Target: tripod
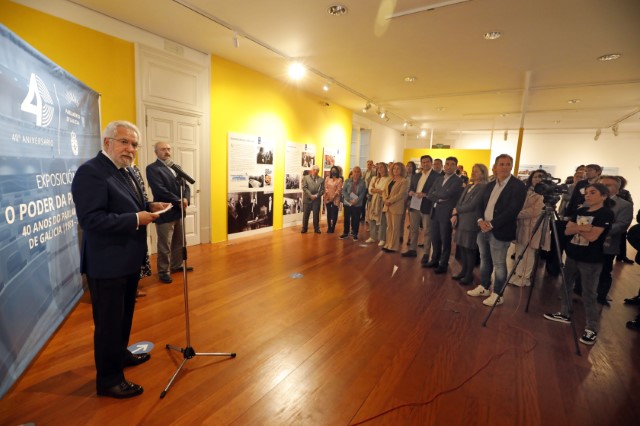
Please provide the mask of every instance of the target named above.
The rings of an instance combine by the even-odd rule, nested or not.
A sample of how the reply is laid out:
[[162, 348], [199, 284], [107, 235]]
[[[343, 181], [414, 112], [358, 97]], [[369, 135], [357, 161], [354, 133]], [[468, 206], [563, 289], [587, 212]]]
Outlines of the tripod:
[[165, 348], [179, 352], [183, 354], [183, 360], [160, 395], [160, 398], [164, 398], [177, 376], [184, 366], [186, 362], [196, 356], [224, 356], [232, 358], [236, 358], [236, 353], [218, 353], [214, 352], [208, 353], [197, 353], [191, 345], [190, 338], [189, 304], [188, 291], [187, 266], [187, 250], [185, 226], [184, 220], [185, 214], [185, 209], [183, 201], [186, 183], [182, 177], [176, 176], [180, 187], [180, 199], [181, 213], [180, 224], [182, 231], [182, 250], [183, 266], [182, 270], [183, 274], [184, 303], [185, 315], [186, 347], [182, 348], [173, 345], [167, 344]]
[[[506, 278], [505, 285], [499, 293], [497, 298], [482, 324], [485, 327], [497, 304], [504, 292], [511, 278], [514, 274], [518, 265], [524, 256], [539, 228], [542, 226], [540, 247], [543, 247], [550, 223], [555, 244], [555, 253], [560, 268], [560, 272], [562, 288], [564, 292], [563, 297], [570, 301], [570, 296], [569, 291], [566, 286], [566, 281], [564, 272], [560, 245], [556, 223], [557, 221], [555, 207], [552, 202], [545, 199], [543, 213], [538, 218], [534, 226], [530, 237], [521, 253], [516, 253], [516, 262]], [[539, 250], [534, 265], [533, 273], [531, 281], [531, 286], [528, 297], [525, 312], [528, 312], [530, 302], [533, 290], [535, 286], [535, 277], [537, 269], [537, 259], [540, 257]], [[581, 355], [578, 342], [578, 338], [574, 322], [570, 321], [577, 355]], [[569, 318], [573, 316], [573, 308], [571, 303], [569, 303]]]

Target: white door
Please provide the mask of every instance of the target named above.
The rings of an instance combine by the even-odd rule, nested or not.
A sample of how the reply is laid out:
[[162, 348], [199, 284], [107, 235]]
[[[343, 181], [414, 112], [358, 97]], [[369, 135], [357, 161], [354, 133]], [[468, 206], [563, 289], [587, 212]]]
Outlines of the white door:
[[[146, 111], [146, 139], [144, 143], [148, 164], [157, 160], [153, 147], [156, 142], [167, 142], [171, 145], [172, 159], [177, 164], [190, 176], [196, 180], [195, 184], [190, 185], [191, 193], [190, 202], [185, 219], [185, 228], [187, 245], [195, 245], [200, 244], [200, 212], [199, 147], [200, 121], [199, 117], [181, 114], [149, 108]], [[149, 245], [150, 252], [156, 252], [156, 237], [155, 226], [149, 234], [150, 238]], [[148, 193], [151, 198], [151, 192]]]

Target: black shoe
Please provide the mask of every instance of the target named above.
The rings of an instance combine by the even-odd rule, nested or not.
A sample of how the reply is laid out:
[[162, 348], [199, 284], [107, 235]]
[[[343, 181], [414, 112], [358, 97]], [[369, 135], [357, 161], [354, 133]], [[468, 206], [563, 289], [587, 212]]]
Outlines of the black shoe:
[[423, 265], [428, 263], [429, 261], [429, 256], [428, 254], [424, 254], [421, 259], [421, 262]]
[[448, 268], [447, 266], [442, 266], [444, 267], [438, 266], [434, 271], [435, 274], [445, 274], [447, 272]]
[[164, 283], [172, 283], [172, 279], [170, 275], [166, 273], [163, 273], [159, 274], [159, 280]]
[[474, 279], [469, 279], [462, 277], [464, 278], [459, 279], [458, 282], [461, 285], [467, 285], [472, 284], [473, 280]]
[[396, 251], [383, 247], [382, 250], [383, 252], [388, 253], [393, 253]]
[[319, 234], [321, 233], [320, 229], [318, 229], [314, 231], [314, 233]]
[[119, 384], [109, 388], [105, 389], [98, 389], [96, 393], [100, 396], [105, 396], [120, 399], [124, 399], [134, 397], [139, 395], [143, 393], [143, 390], [142, 386], [129, 382], [125, 380]]
[[349, 235], [345, 233], [346, 234], [341, 234], [339, 237], [339, 239], [343, 240], [347, 238], [348, 238]]
[[[182, 266], [171, 270], [171, 273], [176, 273], [185, 271], [184, 270], [184, 268]], [[187, 266], [186, 270], [188, 271], [186, 272], [190, 272], [194, 271], [194, 268], [191, 266]]]
[[633, 297], [624, 299], [624, 304], [629, 305], [640, 305], [640, 295]]
[[597, 303], [602, 305], [605, 306], [610, 306], [610, 304], [606, 297], [604, 298], [598, 297], [597, 299]]
[[123, 366], [125, 367], [136, 366], [141, 364], [147, 361], [152, 357], [149, 353], [144, 353], [142, 354], [132, 354], [124, 360]]
[[624, 258], [617, 258], [617, 261], [620, 262], [627, 264], [634, 264], [634, 261], [626, 257], [622, 257]]
[[465, 274], [456, 274], [458, 275], [454, 275], [453, 274], [452, 279], [457, 280], [462, 280], [460, 279], [464, 278]]
[[633, 321], [629, 321], [626, 323], [626, 327], [633, 330], [640, 331], [640, 320], [631, 320]]
[[413, 257], [413, 258], [417, 257], [417, 252], [414, 250], [408, 250], [408, 251], [401, 254], [402, 257]]
[[308, 233], [307, 232], [307, 230], [305, 229], [303, 229], [299, 232], [302, 234]]
[[419, 245], [418, 243], [418, 247], [424, 247], [424, 243], [420, 243]]
[[431, 268], [436, 268], [439, 266], [439, 262], [437, 261], [431, 260], [423, 265], [424, 267]]

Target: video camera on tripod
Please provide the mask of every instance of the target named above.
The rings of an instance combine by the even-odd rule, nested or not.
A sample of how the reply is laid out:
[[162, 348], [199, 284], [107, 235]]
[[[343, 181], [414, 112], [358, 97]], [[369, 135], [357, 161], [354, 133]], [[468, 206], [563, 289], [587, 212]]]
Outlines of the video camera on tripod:
[[547, 173], [543, 178], [541, 182], [534, 187], [534, 191], [538, 194], [542, 195], [544, 199], [544, 203], [547, 204], [556, 205], [560, 199], [562, 194], [566, 194], [569, 192], [569, 188], [567, 184], [562, 184], [560, 178], [554, 178], [551, 174]]

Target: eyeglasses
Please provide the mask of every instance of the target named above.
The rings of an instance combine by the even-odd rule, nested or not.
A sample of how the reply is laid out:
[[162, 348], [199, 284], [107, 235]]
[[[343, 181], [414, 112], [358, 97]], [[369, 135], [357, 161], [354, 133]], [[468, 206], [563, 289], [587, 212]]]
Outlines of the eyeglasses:
[[113, 140], [118, 142], [122, 145], [125, 146], [129, 146], [133, 149], [137, 151], [141, 146], [138, 142], [134, 142], [124, 138], [122, 139], [118, 139], [109, 137], [108, 139]]

